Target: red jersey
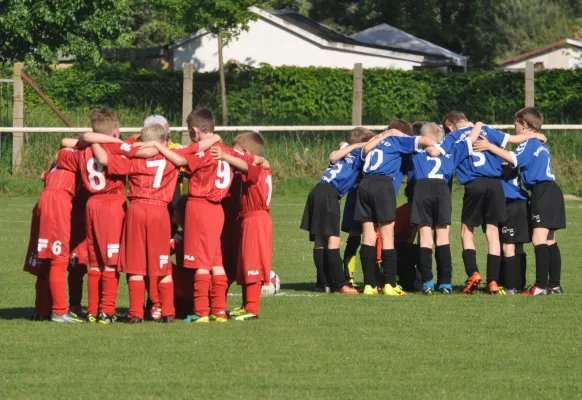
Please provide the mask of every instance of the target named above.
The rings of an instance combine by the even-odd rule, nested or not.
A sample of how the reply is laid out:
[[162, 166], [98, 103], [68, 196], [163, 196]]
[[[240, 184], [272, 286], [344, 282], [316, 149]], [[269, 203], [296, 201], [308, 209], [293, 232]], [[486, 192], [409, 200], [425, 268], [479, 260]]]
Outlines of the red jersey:
[[128, 199], [133, 200], [147, 201], [153, 204], [162, 204], [167, 205], [172, 200], [176, 185], [179, 172], [178, 168], [171, 163], [160, 154], [151, 158], [145, 159], [129, 159], [125, 157], [116, 155], [110, 156], [108, 160], [108, 170], [111, 175], [129, 175], [129, 188]]
[[247, 173], [242, 175], [243, 183], [241, 198], [241, 215], [242, 217], [251, 212], [265, 210], [269, 213], [272, 194], [273, 181], [272, 180], [272, 173], [270, 169], [264, 169], [263, 167], [249, 164], [248, 171]]
[[[218, 161], [213, 158], [209, 151], [205, 151], [190, 155], [185, 156], [188, 163], [185, 169], [187, 173], [192, 175], [189, 181], [188, 193], [190, 197], [204, 198], [212, 202], [219, 202], [226, 197], [233, 180], [234, 172], [230, 165], [225, 161]], [[233, 149], [225, 146], [220, 142], [216, 146], [220, 146], [225, 153], [242, 159], [250, 165], [254, 160], [253, 156], [246, 154], [240, 154]]]
[[[125, 191], [125, 176], [115, 175], [109, 173], [107, 167], [102, 165], [94, 155], [91, 146], [80, 150], [66, 151], [60, 151], [57, 161], [62, 167], [72, 171], [79, 171], [84, 185], [90, 195], [109, 194], [124, 195]], [[115, 155], [125, 155], [132, 156], [140, 149], [131, 146], [135, 140], [131, 138], [124, 143], [106, 144], [101, 145], [108, 154]]]
[[239, 171], [235, 171], [231, 185], [231, 186], [225, 198], [221, 202], [223, 208], [225, 213], [225, 220], [235, 220], [238, 216], [240, 212], [241, 206], [241, 198], [243, 182], [242, 177], [242, 173]]
[[66, 193], [72, 197], [75, 195], [77, 188], [77, 181], [75, 172], [60, 167], [58, 163], [53, 165], [51, 169], [47, 171], [43, 175], [43, 179], [45, 182], [44, 190], [54, 190], [61, 191]]

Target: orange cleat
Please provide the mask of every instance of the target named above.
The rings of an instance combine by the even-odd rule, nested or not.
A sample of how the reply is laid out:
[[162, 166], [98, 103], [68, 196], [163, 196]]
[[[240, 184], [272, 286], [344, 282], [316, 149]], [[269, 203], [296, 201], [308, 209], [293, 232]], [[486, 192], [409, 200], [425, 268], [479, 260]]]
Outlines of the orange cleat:
[[545, 295], [549, 294], [548, 293], [547, 289], [542, 289], [535, 285], [530, 288], [526, 290], [521, 292], [521, 295], [532, 296]]
[[474, 294], [475, 290], [480, 286], [482, 282], [482, 278], [478, 272], [474, 272], [466, 281], [465, 283], [465, 287], [462, 292], [464, 294]]
[[499, 288], [497, 282], [493, 281], [491, 281], [491, 282], [487, 284], [487, 292], [492, 295], [498, 294], [499, 292]]
[[338, 289], [335, 293], [347, 295], [357, 295], [359, 294], [358, 290], [348, 285], [344, 285], [342, 288]]

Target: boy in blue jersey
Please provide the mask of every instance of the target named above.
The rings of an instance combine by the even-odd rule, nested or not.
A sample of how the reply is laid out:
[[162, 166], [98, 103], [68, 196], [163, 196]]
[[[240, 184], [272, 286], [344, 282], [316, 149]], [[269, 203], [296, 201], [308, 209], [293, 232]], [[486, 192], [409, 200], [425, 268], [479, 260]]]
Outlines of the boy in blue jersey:
[[[533, 227], [532, 240], [535, 249], [536, 265], [536, 282], [531, 288], [521, 293], [527, 295], [534, 295], [559, 294], [564, 293], [560, 284], [561, 276], [561, 254], [555, 236], [556, 230], [566, 228], [565, 206], [562, 191], [556, 183], [554, 174], [551, 167], [551, 157], [548, 149], [539, 139], [530, 139], [517, 148], [515, 152], [510, 152], [500, 149], [485, 141], [478, 142], [474, 148], [491, 152], [520, 168], [522, 179], [525, 187], [531, 191], [531, 222]], [[543, 117], [540, 111], [533, 107], [526, 107], [515, 114], [514, 121], [516, 134], [535, 134], [540, 131], [543, 123]]]
[[517, 291], [525, 286], [526, 255], [523, 249], [523, 244], [531, 241], [530, 234], [528, 205], [529, 197], [527, 193], [521, 186], [521, 180], [518, 169], [509, 164], [503, 167], [503, 178], [501, 182], [506, 200], [507, 219], [499, 225], [503, 256], [503, 262], [502, 266], [503, 274], [503, 285], [507, 295], [514, 295]]
[[346, 284], [340, 252], [340, 200], [354, 185], [359, 175], [363, 160], [361, 156], [362, 147], [373, 136], [372, 132], [364, 128], [356, 128], [349, 133], [347, 139], [347, 145], [331, 154], [329, 167], [320, 180], [310, 193], [307, 200], [300, 228], [310, 233], [310, 240], [314, 241], [313, 259], [316, 266], [318, 283], [324, 287], [331, 287], [332, 291], [344, 294], [358, 294], [357, 290]]
[[[397, 257], [394, 245], [394, 223], [396, 215], [396, 205], [395, 188], [393, 184], [394, 176], [400, 172], [403, 154], [411, 154], [419, 150], [419, 146], [432, 146], [436, 144], [434, 140], [427, 137], [409, 137], [397, 131], [388, 131], [370, 140], [363, 149], [362, 156], [365, 161], [363, 169], [363, 176], [358, 189], [355, 219], [363, 223], [363, 243], [360, 250], [360, 256], [364, 277], [364, 294], [374, 295], [378, 293], [376, 275], [376, 231], [375, 226], [379, 226], [382, 245], [382, 266], [385, 284], [383, 291], [385, 295], [400, 296], [406, 293], [396, 282], [397, 268]], [[437, 155], [438, 150], [434, 149]], [[400, 136], [391, 136], [395, 134]]]
[[[435, 289], [433, 279], [432, 264], [433, 244], [433, 228], [436, 241], [435, 255], [437, 266], [437, 280], [438, 290], [444, 294], [452, 294], [452, 262], [449, 238], [452, 209], [451, 191], [449, 184], [458, 165], [473, 154], [472, 144], [476, 141], [483, 125], [478, 123], [466, 138], [458, 140], [450, 146], [447, 154], [436, 157], [432, 157], [423, 150], [412, 157], [416, 182], [411, 213], [411, 223], [419, 227], [420, 240], [419, 269], [422, 278], [424, 294], [431, 295]], [[437, 125], [433, 123], [426, 123], [421, 130], [421, 135], [430, 137], [441, 142], [445, 132]]]
[[[487, 269], [487, 289], [490, 294], [500, 294], [498, 282], [502, 260], [498, 224], [506, 219], [505, 199], [500, 180], [502, 172], [500, 159], [489, 152], [482, 153], [474, 150], [472, 156], [462, 161], [458, 166], [456, 171], [459, 183], [465, 186], [463, 201], [461, 235], [463, 250], [462, 255], [466, 273], [468, 277], [463, 290], [463, 294], [472, 294], [480, 286], [482, 279], [478, 271], [473, 231], [475, 227], [485, 225], [488, 244]], [[447, 154], [456, 142], [464, 139], [470, 135], [473, 125], [462, 112], [451, 112], [444, 117], [443, 127], [448, 134], [440, 144], [441, 154]], [[539, 134], [510, 135], [495, 130], [487, 126], [483, 126], [481, 135], [487, 138], [492, 144], [503, 148], [508, 143], [518, 144], [534, 137], [546, 138]]]

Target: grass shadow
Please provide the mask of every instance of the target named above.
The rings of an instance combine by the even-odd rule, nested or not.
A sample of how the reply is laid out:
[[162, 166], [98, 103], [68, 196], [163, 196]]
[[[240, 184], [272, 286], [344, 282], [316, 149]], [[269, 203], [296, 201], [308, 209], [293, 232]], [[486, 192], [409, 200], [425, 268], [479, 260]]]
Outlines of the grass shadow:
[[301, 283], [282, 283], [281, 286], [281, 291], [290, 290], [297, 291], [316, 292], [315, 287], [315, 283], [311, 282], [305, 282]]
[[4, 308], [0, 309], [0, 320], [13, 320], [18, 319], [29, 320], [32, 315], [33, 315], [34, 311], [34, 307], [17, 307], [15, 308]]

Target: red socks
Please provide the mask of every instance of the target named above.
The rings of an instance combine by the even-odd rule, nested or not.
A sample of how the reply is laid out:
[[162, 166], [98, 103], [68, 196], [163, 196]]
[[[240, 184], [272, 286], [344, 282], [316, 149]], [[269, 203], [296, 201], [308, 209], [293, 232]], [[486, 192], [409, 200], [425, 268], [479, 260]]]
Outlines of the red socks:
[[210, 310], [210, 300], [211, 274], [196, 274], [194, 277], [194, 285], [193, 283], [194, 291], [194, 313], [201, 317], [209, 316]]
[[39, 316], [44, 317], [51, 317], [52, 307], [52, 299], [50, 289], [49, 280], [47, 276], [38, 275], [35, 286], [36, 295], [35, 302], [35, 311]]
[[253, 314], [258, 315], [259, 311], [261, 290], [262, 290], [262, 282], [257, 282], [252, 283], [248, 284], [245, 284], [243, 288], [244, 298], [244, 307], [246, 311]]
[[211, 313], [218, 316], [220, 311], [226, 311], [226, 296], [228, 289], [228, 283], [226, 275], [213, 275], [212, 278], [211, 301]]
[[69, 301], [69, 307], [81, 307], [82, 294], [83, 290], [83, 279], [86, 272], [86, 265], [75, 265], [69, 270], [68, 279]]
[[[162, 317], [171, 316], [175, 316], [174, 299], [174, 285], [172, 281], [165, 283], [159, 283], [157, 287], [159, 294], [159, 299], [161, 303], [162, 313]], [[150, 280], [158, 280], [154, 276], [154, 278]]]
[[114, 315], [116, 310], [116, 303], [118, 288], [118, 282], [119, 276], [116, 271], [103, 271], [101, 276], [102, 284], [102, 300], [101, 309], [102, 313], [109, 315]]
[[49, 280], [50, 290], [52, 297], [52, 311], [57, 315], [62, 315], [68, 312], [66, 284], [66, 272], [68, 265], [67, 261], [59, 261], [51, 260], [50, 265]]
[[138, 317], [143, 320], [144, 316], [145, 286], [145, 280], [128, 280], [128, 287], [130, 303], [129, 313], [129, 317]]
[[152, 308], [160, 308], [160, 296], [158, 288], [158, 282], [157, 277], [145, 277], [146, 286], [149, 299], [152, 304]]
[[101, 281], [102, 273], [98, 270], [94, 270], [90, 269], [88, 272], [87, 287], [88, 285], [88, 304], [87, 313], [92, 315], [97, 316], [99, 312], [99, 308], [101, 297]]

